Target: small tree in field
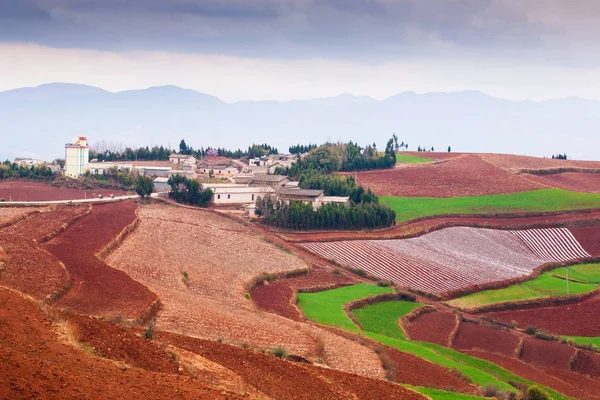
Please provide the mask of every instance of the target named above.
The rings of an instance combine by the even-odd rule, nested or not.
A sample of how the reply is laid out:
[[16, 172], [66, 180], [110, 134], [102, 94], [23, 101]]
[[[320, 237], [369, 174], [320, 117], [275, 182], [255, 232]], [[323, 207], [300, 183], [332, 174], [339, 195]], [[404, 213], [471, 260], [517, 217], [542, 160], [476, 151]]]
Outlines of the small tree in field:
[[148, 177], [142, 176], [143, 177], [138, 177], [135, 187], [136, 193], [141, 196], [142, 199], [149, 196], [153, 192], [154, 188], [152, 179]]

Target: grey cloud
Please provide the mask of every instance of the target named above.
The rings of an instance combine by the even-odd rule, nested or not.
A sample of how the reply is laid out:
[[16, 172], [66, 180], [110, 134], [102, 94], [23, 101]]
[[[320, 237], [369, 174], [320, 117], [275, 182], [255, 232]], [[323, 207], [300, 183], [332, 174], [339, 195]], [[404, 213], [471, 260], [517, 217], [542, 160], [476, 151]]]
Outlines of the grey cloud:
[[[25, 40], [55, 47], [76, 47], [109, 50], [127, 50], [132, 49], [216, 53], [245, 56], [286, 58], [295, 57], [331, 57], [356, 59], [367, 58], [373, 61], [423, 55], [451, 54], [458, 51], [509, 55], [536, 54], [561, 61], [558, 54], [573, 41], [595, 46], [593, 38], [600, 30], [591, 25], [592, 32], [569, 38], [569, 27], [561, 26], [560, 20], [547, 13], [545, 0], [409, 0], [178, 0], [169, 2], [160, 0], [34, 0], [20, 2], [0, 0], [0, 7], [5, 21], [0, 28], [0, 40]], [[568, 12], [570, 24], [576, 24], [579, 16], [589, 18], [585, 13], [586, 8], [600, 17], [600, 8], [594, 5], [595, 0], [570, 0]], [[559, 1], [549, 0], [558, 14], [564, 8]], [[552, 41], [561, 37], [559, 46]]]

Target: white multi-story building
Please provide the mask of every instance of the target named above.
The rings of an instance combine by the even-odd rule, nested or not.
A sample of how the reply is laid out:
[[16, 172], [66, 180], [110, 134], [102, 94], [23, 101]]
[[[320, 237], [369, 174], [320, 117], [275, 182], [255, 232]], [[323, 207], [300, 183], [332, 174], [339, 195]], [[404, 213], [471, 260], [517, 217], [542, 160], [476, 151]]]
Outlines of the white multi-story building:
[[89, 164], [89, 150], [90, 146], [88, 146], [86, 137], [74, 137], [72, 143], [65, 144], [65, 160], [64, 175], [73, 178], [77, 178], [84, 174], [88, 170]]

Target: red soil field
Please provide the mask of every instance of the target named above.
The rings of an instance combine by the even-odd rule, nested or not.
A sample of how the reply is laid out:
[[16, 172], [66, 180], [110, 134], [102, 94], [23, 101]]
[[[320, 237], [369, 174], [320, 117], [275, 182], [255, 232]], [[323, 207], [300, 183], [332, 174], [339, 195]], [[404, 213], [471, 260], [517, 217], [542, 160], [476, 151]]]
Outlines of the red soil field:
[[[463, 353], [492, 362], [522, 377], [553, 389], [568, 396], [579, 399], [600, 399], [593, 383], [588, 380], [584, 382], [584, 385], [580, 385], [579, 382], [575, 383], [578, 378], [586, 378], [574, 373], [570, 373], [574, 379], [568, 380], [564, 380], [554, 376], [546, 370], [531, 365], [517, 359], [498, 354], [478, 351], [463, 351]], [[567, 370], [565, 373], [569, 374]]]
[[71, 308], [79, 312], [94, 315], [120, 315], [126, 318], [136, 319], [148, 311], [158, 298], [144, 286], [131, 278], [126, 273], [112, 268], [95, 255], [105, 247], [127, 226], [135, 220], [136, 203], [128, 201], [94, 206], [90, 215], [79, 220], [66, 231], [51, 241], [46, 246], [47, 250], [64, 263], [72, 278], [72, 286], [68, 292], [58, 300], [58, 305]]
[[416, 386], [430, 387], [439, 389], [464, 393], [473, 393], [475, 388], [448, 369], [442, 367], [417, 357], [411, 354], [405, 353], [392, 348], [386, 348], [386, 353], [390, 360], [394, 363], [396, 372], [396, 382], [408, 384]]
[[420, 165], [416, 164], [388, 170], [351, 173], [356, 177], [357, 183], [369, 188], [379, 196], [431, 197], [444, 198], [459, 196], [471, 196], [501, 194], [529, 191], [546, 187], [526, 179], [520, 176], [511, 174], [491, 164], [484, 161], [477, 155], [466, 155], [441, 163]]
[[600, 162], [596, 161], [564, 160], [515, 155], [505, 154], [480, 154], [479, 156], [484, 160], [504, 169], [537, 169], [560, 168], [600, 168]]
[[155, 372], [177, 374], [179, 366], [169, 354], [155, 342], [147, 340], [133, 331], [108, 322], [91, 317], [72, 314], [65, 317], [67, 326], [76, 341], [88, 345], [94, 355], [104, 358], [122, 362], [132, 366]]
[[514, 356], [517, 347], [519, 343], [519, 338], [510, 332], [498, 330], [487, 326], [466, 322], [462, 322], [453, 343], [453, 347], [460, 350], [476, 350], [502, 354], [510, 357]]
[[[600, 211], [584, 212], [567, 212], [555, 215], [535, 216], [524, 216], [511, 218], [485, 217], [446, 217], [434, 218], [395, 226], [391, 228], [373, 231], [349, 232], [345, 231], [305, 232], [290, 232], [278, 233], [279, 237], [290, 242], [300, 243], [307, 242], [319, 242], [343, 240], [382, 239], [398, 239], [414, 237], [443, 228], [455, 226], [464, 226], [501, 229], [513, 229], [518, 228], [522, 229], [565, 226], [600, 225]], [[600, 228], [592, 228], [593, 231]], [[575, 236], [581, 242], [580, 237]]]
[[571, 346], [557, 342], [542, 340], [530, 337], [524, 338], [522, 353], [520, 358], [525, 362], [533, 364], [540, 367], [545, 367], [563, 369], [568, 370], [570, 365], [570, 360], [575, 354], [576, 350]]
[[581, 192], [600, 193], [600, 173], [567, 172], [558, 174], [544, 175], [522, 174], [521, 176], [541, 184], [549, 186], [568, 190]]
[[33, 214], [16, 224], [0, 230], [0, 244], [8, 256], [8, 260], [0, 271], [0, 284], [18, 290], [39, 300], [43, 300], [48, 296], [62, 291], [69, 286], [69, 277], [65, 269], [54, 256], [36, 246], [34, 240], [39, 241], [47, 235], [57, 231], [62, 225], [87, 212], [89, 207], [61, 206], [53, 209], [48, 209], [43, 212]]
[[595, 296], [576, 303], [557, 306], [542, 307], [529, 309], [501, 311], [483, 314], [487, 317], [508, 323], [512, 321], [516, 321], [519, 327], [523, 329], [530, 325], [547, 330], [558, 335], [583, 336], [593, 337], [600, 336], [600, 321], [597, 319], [600, 314], [600, 296]]
[[588, 253], [594, 256], [600, 256], [600, 226], [593, 226], [591, 227], [587, 227], [571, 228], [569, 229], [574, 236]]
[[0, 380], [0, 398], [7, 399], [42, 398], [47, 399], [82, 398], [105, 399], [239, 399], [247, 397], [225, 392], [220, 388], [211, 388], [196, 381], [191, 376], [155, 373], [95, 357], [91, 357], [83, 350], [60, 340], [53, 330], [53, 323], [41, 310], [39, 306], [15, 293], [0, 288]]
[[380, 399], [425, 399], [425, 397], [395, 384], [380, 380], [366, 378], [338, 371], [307, 365], [293, 363], [255, 352], [251, 352], [235, 347], [204, 340], [159, 331], [155, 336], [158, 341], [195, 353], [205, 358], [220, 364], [241, 376], [250, 384], [263, 393], [272, 398], [283, 399], [345, 399], [349, 398]]
[[600, 377], [600, 354], [592, 352], [580, 350], [578, 353], [572, 368], [573, 371], [582, 374], [597, 378]]
[[110, 194], [121, 195], [126, 195], [127, 192], [111, 189], [78, 189], [54, 187], [42, 182], [18, 180], [6, 180], [0, 182], [0, 197], [7, 201], [43, 201], [66, 200], [72, 200], [88, 198], [97, 198], [100, 193], [107, 198]]
[[406, 328], [408, 334], [412, 340], [422, 341], [440, 344], [440, 345], [447, 346], [451, 332], [455, 329], [457, 321], [454, 313], [442, 312], [437, 312], [427, 313], [423, 314], [414, 320], [410, 322]]
[[425, 158], [429, 158], [438, 161], [452, 159], [458, 157], [466, 153], [440, 152], [427, 152], [407, 151], [403, 151], [399, 154], [405, 154]]
[[293, 320], [302, 321], [302, 315], [296, 306], [291, 303], [294, 294], [298, 289], [302, 289], [332, 285], [349, 284], [357, 283], [358, 280], [345, 272], [339, 275], [334, 274], [321, 268], [313, 268], [307, 275], [303, 275], [291, 278], [282, 279], [267, 283], [257, 285], [252, 291], [252, 298], [257, 306], [265, 311], [272, 312]]

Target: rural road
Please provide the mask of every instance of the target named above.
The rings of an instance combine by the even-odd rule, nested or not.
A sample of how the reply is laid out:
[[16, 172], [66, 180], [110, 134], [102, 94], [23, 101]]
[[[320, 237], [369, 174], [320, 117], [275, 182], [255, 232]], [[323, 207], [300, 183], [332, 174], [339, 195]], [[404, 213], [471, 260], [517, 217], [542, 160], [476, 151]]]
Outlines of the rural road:
[[[58, 204], [81, 203], [104, 203], [111, 202], [120, 201], [139, 198], [139, 195], [127, 195], [123, 196], [116, 196], [113, 198], [107, 197], [101, 198], [103, 199], [97, 198], [84, 199], [64, 200], [40, 201], [8, 201], [0, 202], [0, 207], [6, 206], [21, 205], [38, 205], [40, 206]], [[152, 193], [151, 196], [155, 198], [165, 194], [165, 192], [160, 192], [156, 193]]]

